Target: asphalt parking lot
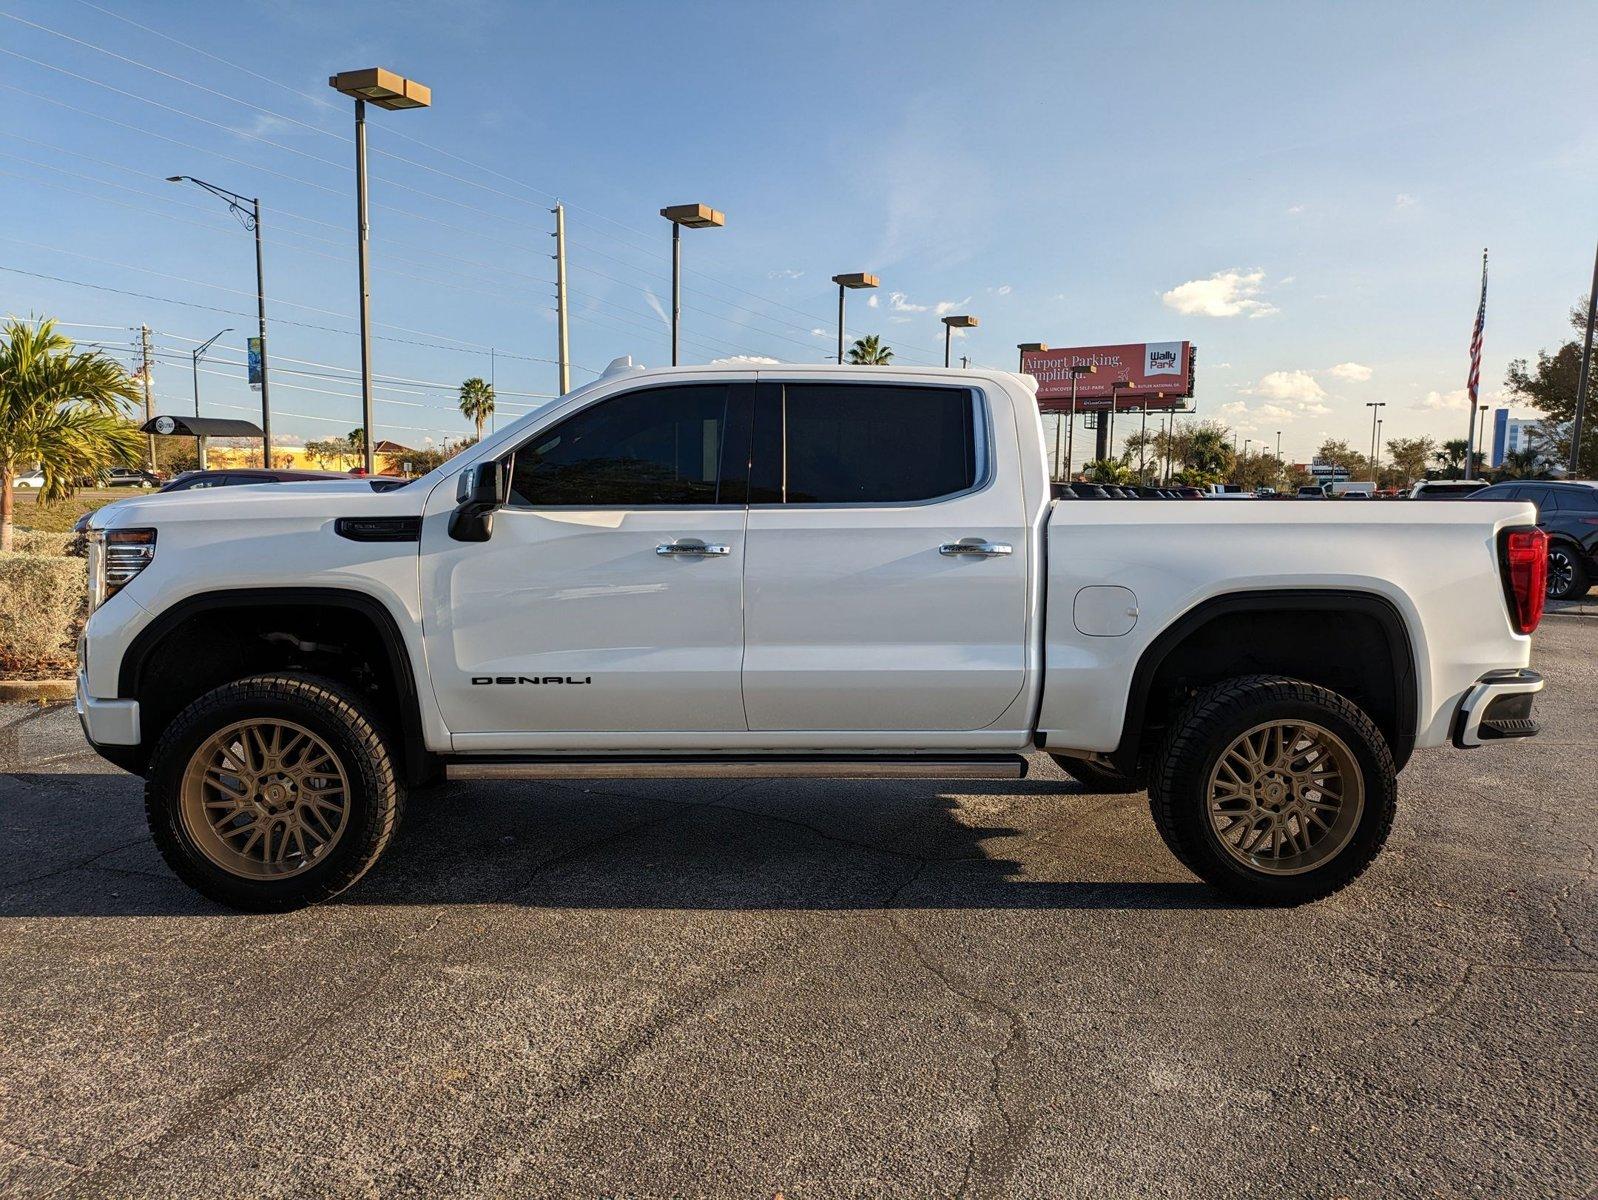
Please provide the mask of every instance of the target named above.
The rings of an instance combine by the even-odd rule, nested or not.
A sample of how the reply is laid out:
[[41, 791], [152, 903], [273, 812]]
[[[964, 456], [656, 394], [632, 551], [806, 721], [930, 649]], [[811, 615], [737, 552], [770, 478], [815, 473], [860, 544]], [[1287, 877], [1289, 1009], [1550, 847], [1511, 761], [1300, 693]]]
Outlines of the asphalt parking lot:
[[1588, 1196], [1598, 1189], [1598, 902], [1593, 881], [1598, 799], [1598, 617], [1546, 619], [1533, 662], [1549, 679], [1536, 743], [1418, 754], [1401, 781], [1401, 812], [1388, 850], [1362, 881], [1333, 900], [1291, 912], [1235, 909], [1184, 872], [1158, 843], [1142, 798], [1087, 795], [1044, 760], [1019, 784], [631, 783], [454, 787], [416, 798], [399, 844], [345, 902], [281, 917], [238, 916], [202, 901], [171, 878], [145, 836], [139, 783], [89, 754], [69, 710], [0, 707], [0, 1192], [30, 1196], [1000, 1196]]

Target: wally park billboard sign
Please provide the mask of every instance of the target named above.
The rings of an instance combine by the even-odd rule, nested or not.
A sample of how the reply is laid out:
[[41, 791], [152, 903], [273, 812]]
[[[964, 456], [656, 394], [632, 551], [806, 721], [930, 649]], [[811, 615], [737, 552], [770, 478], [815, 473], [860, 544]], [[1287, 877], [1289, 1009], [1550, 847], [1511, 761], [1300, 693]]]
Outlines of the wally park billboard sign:
[[1027, 351], [1022, 353], [1022, 370], [1037, 378], [1039, 407], [1046, 411], [1068, 411], [1071, 404], [1073, 368], [1091, 364], [1096, 371], [1076, 376], [1076, 410], [1083, 412], [1107, 411], [1113, 401], [1118, 411], [1190, 409], [1194, 383], [1194, 349], [1188, 341], [1141, 343]]

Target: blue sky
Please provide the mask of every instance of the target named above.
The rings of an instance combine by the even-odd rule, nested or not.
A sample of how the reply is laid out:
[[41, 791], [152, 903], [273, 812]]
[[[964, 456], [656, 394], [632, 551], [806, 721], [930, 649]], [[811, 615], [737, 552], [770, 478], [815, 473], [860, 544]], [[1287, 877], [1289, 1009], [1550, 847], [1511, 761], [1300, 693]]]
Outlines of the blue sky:
[[1370, 400], [1386, 401], [1384, 436], [1462, 436], [1467, 349], [1483, 246], [1493, 252], [1482, 394], [1498, 394], [1508, 360], [1557, 342], [1591, 272], [1598, 151], [1592, 59], [1598, 6], [1574, 5], [604, 4], [139, 3], [124, 0], [0, 0], [0, 51], [0, 296], [0, 313], [55, 315], [126, 355], [142, 322], [155, 330], [161, 408], [191, 405], [188, 348], [231, 324], [201, 382], [207, 412], [229, 416], [254, 403], [239, 366], [255, 287], [250, 239], [217, 202], [162, 178], [189, 173], [263, 200], [277, 432], [314, 439], [358, 425], [351, 109], [325, 85], [329, 73], [380, 63], [432, 85], [432, 110], [371, 114], [375, 350], [380, 434], [413, 444], [466, 431], [446, 386], [493, 369], [504, 414], [518, 414], [555, 386], [550, 203], [567, 202], [575, 383], [623, 352], [651, 365], [668, 359], [669, 239], [661, 205], [704, 200], [728, 213], [726, 229], [686, 233], [685, 359], [747, 354], [815, 362], [834, 346], [834, 272], [875, 271], [882, 290], [852, 297], [850, 333], [878, 332], [911, 362], [941, 358], [940, 312], [971, 311], [983, 321], [956, 349], [981, 363], [1011, 366], [1018, 340], [1064, 345], [1186, 339], [1199, 346], [1198, 407], [1301, 460], [1326, 434], [1368, 444]]

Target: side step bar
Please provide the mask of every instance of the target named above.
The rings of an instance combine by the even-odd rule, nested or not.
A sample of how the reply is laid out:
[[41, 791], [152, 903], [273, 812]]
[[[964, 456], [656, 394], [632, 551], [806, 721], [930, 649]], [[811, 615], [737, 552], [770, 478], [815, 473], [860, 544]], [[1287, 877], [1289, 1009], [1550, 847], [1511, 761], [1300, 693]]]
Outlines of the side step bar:
[[522, 780], [651, 778], [730, 778], [734, 779], [791, 778], [884, 779], [1021, 779], [1027, 775], [1027, 760], [1019, 755], [948, 756], [931, 754], [856, 758], [821, 756], [599, 756], [477, 757], [452, 759], [445, 764], [447, 780], [517, 779]]

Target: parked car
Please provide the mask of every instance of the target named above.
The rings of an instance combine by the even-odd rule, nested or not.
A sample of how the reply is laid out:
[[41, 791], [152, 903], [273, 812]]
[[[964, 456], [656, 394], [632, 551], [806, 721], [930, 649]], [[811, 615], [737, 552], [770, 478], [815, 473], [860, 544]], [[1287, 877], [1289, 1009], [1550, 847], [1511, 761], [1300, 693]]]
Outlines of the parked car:
[[1585, 596], [1598, 576], [1598, 482], [1576, 481], [1538, 481], [1526, 480], [1497, 483], [1474, 492], [1469, 499], [1529, 501], [1537, 507], [1537, 526], [1546, 532], [1549, 538], [1547, 582], [1547, 593], [1550, 599], [1569, 600]]
[[76, 702], [89, 741], [107, 759], [142, 776], [153, 839], [173, 871], [202, 893], [239, 908], [274, 911], [329, 899], [361, 879], [392, 841], [408, 787], [434, 780], [667, 777], [1021, 778], [1036, 748], [1095, 791], [1148, 792], [1155, 825], [1181, 862], [1239, 901], [1289, 905], [1325, 896], [1353, 882], [1379, 853], [1394, 819], [1398, 773], [1415, 748], [1535, 735], [1530, 637], [1542, 614], [1547, 539], [1526, 502], [1405, 508], [1348, 504], [1304, 520], [1288, 506], [1051, 503], [1034, 392], [1010, 372], [826, 365], [657, 369], [618, 363], [583, 387], [501, 428], [410, 485], [385, 492], [357, 479], [128, 499], [97, 515], [90, 527], [89, 600]]
[[227, 468], [228, 469], [187, 471], [175, 477], [159, 490], [164, 493], [230, 486], [353, 478], [349, 473], [313, 470], [287, 469]]
[[1488, 482], [1484, 480], [1424, 480], [1415, 484], [1409, 494], [1411, 499], [1440, 500], [1458, 499], [1470, 496], [1488, 486]]
[[21, 490], [41, 490], [45, 485], [45, 479], [42, 470], [33, 470], [14, 479], [13, 488]]
[[1296, 497], [1301, 500], [1322, 500], [1326, 498], [1326, 493], [1322, 486], [1315, 485], [1302, 485], [1297, 488]]
[[159, 487], [162, 481], [161, 477], [157, 474], [143, 469], [122, 467], [113, 467], [106, 474], [102, 485], [109, 487]]

